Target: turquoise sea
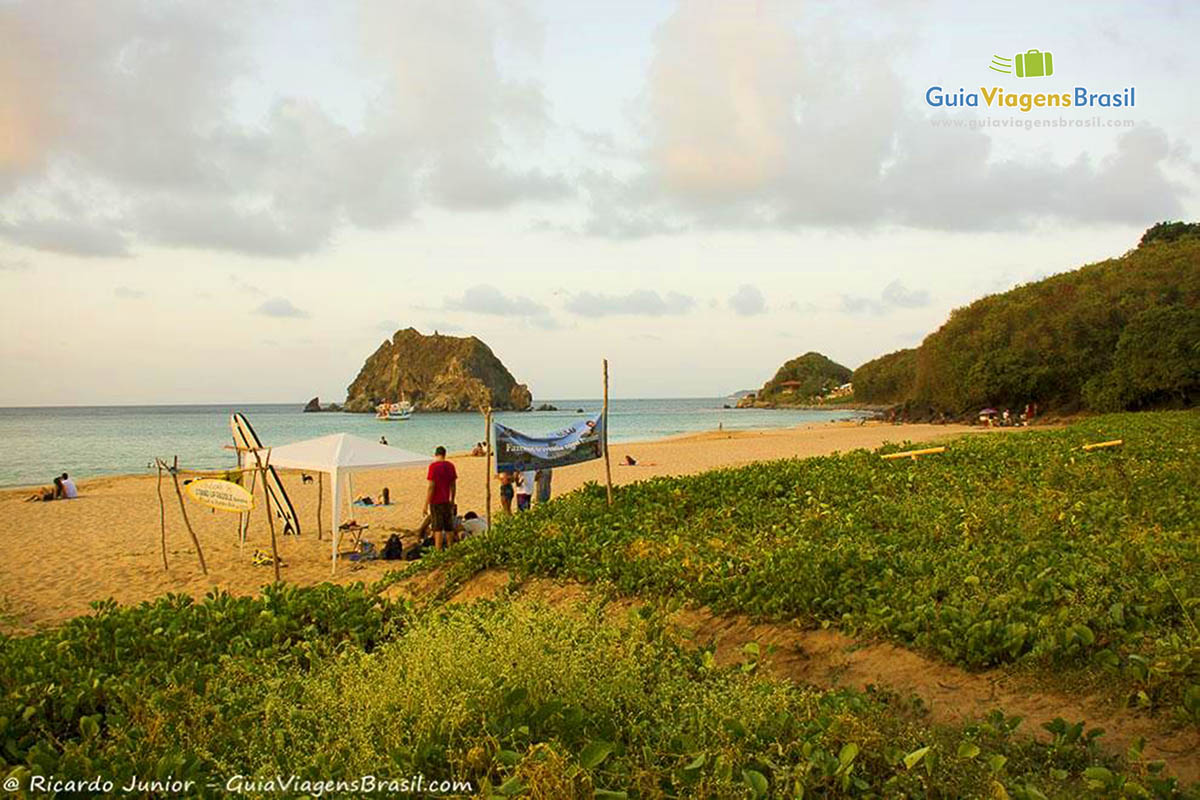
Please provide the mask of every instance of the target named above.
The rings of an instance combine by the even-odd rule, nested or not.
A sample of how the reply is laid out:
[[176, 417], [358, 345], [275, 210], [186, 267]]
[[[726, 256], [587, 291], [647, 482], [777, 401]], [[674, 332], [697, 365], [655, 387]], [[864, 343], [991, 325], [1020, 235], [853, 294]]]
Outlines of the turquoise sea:
[[[0, 408], [0, 486], [46, 483], [63, 470], [82, 478], [107, 474], [133, 474], [144, 472], [156, 456], [169, 460], [178, 454], [181, 463], [194, 469], [232, 465], [234, 456], [222, 447], [232, 443], [228, 417], [235, 411], [244, 412], [267, 447], [333, 433], [346, 432], [377, 440], [383, 434], [391, 445], [427, 454], [440, 444], [452, 452], [468, 450], [485, 436], [483, 417], [475, 413], [443, 413], [417, 414], [405, 422], [382, 422], [367, 414], [303, 413], [298, 404], [231, 404], [213, 405]], [[850, 410], [796, 410], [724, 409], [723, 404], [734, 404], [730, 398], [697, 398], [689, 399], [627, 399], [610, 401], [609, 442], [636, 441], [707, 430], [793, 427], [803, 423], [855, 417], [861, 413]], [[584, 413], [596, 413], [602, 405], [599, 399], [546, 400], [561, 410], [550, 412], [497, 412], [495, 419], [530, 435], [545, 435], [565, 427]]]

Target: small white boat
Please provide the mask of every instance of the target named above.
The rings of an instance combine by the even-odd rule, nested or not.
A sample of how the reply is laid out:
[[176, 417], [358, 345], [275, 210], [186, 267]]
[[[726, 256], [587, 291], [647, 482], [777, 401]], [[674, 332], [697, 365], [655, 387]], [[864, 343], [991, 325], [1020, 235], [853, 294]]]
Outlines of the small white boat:
[[402, 401], [397, 403], [382, 403], [376, 407], [376, 419], [383, 421], [401, 421], [409, 419], [413, 415], [414, 408], [412, 404], [406, 401]]

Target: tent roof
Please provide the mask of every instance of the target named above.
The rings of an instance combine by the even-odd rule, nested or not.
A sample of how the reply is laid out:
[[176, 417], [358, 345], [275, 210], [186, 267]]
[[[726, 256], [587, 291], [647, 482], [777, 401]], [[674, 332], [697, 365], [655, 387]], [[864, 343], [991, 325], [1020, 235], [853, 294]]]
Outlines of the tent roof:
[[430, 457], [375, 442], [349, 434], [342, 433], [319, 437], [272, 448], [270, 452], [270, 465], [282, 468], [305, 469], [323, 472], [341, 471], [346, 472], [427, 464], [431, 461]]

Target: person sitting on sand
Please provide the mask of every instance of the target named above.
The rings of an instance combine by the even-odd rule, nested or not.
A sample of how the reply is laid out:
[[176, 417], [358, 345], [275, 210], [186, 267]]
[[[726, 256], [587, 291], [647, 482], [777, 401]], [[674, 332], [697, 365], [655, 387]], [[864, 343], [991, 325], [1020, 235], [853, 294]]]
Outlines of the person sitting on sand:
[[381, 496], [380, 505], [390, 505], [390, 491], [388, 487], [384, 487], [382, 491]]
[[41, 488], [25, 499], [28, 502], [48, 502], [56, 499], [56, 488], [60, 479], [56, 477], [54, 485]]
[[486, 455], [486, 449], [484, 443], [480, 442], [477, 442], [471, 452], [471, 457], [481, 457]]
[[459, 541], [476, 534], [485, 532], [488, 528], [486, 521], [478, 516], [476, 512], [472, 511], [468, 511], [465, 515], [457, 519], [457, 532]]
[[636, 466], [638, 462], [632, 456], [627, 454], [624, 458], [623, 463], [628, 466]]
[[65, 471], [60, 477], [62, 496], [65, 499], [74, 499], [78, 497], [78, 491], [76, 485]]

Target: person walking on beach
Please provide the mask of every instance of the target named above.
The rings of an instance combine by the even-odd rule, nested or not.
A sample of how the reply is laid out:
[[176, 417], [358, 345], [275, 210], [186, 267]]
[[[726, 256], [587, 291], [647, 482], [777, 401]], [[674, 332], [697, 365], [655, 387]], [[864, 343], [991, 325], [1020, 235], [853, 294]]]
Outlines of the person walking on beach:
[[527, 470], [522, 472], [518, 475], [516, 491], [517, 511], [520, 512], [529, 510], [536, 482], [536, 471], [532, 470]]
[[547, 467], [537, 471], [535, 480], [536, 488], [536, 499], [539, 504], [549, 502], [551, 495], [552, 469]]
[[444, 446], [438, 446], [435, 451], [435, 459], [430, 465], [427, 472], [428, 489], [422, 515], [429, 514], [431, 519], [430, 528], [433, 536], [435, 549], [442, 550], [454, 541], [455, 533], [455, 505], [457, 474], [454, 464], [446, 459], [446, 450]]
[[512, 505], [514, 497], [514, 476], [512, 472], [508, 471], [501, 471], [496, 475], [500, 485], [500, 498], [503, 512], [506, 514], [512, 514], [513, 510]]

